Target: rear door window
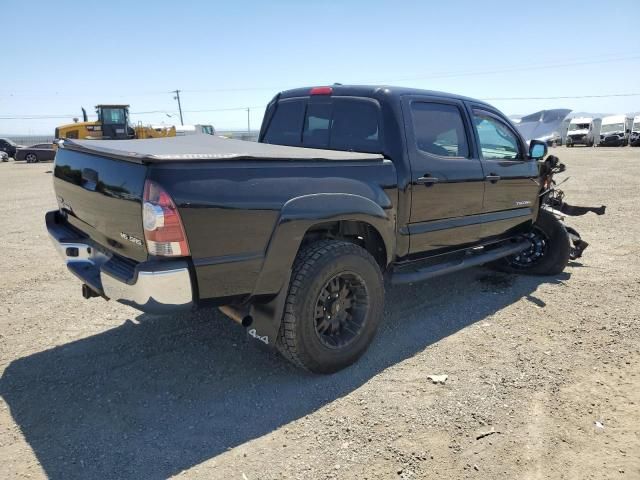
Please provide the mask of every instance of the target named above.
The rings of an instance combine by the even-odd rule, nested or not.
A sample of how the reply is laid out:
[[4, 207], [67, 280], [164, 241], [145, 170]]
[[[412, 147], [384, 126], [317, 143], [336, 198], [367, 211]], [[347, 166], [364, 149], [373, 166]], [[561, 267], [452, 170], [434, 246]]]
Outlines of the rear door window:
[[278, 103], [277, 107], [264, 138], [265, 143], [294, 146], [299, 146], [301, 141], [302, 125], [306, 102], [301, 98], [296, 100], [283, 100]]
[[413, 102], [411, 108], [416, 145], [419, 150], [428, 154], [446, 157], [469, 157], [469, 149], [462, 114], [457, 106], [448, 104], [424, 102]]

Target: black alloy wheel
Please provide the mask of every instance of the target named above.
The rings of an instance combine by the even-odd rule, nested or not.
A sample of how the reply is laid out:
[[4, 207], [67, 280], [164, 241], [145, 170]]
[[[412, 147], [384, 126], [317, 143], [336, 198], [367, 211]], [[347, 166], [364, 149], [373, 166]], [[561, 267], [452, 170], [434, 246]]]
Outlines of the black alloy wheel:
[[526, 269], [530, 268], [544, 257], [548, 250], [549, 246], [549, 238], [540, 228], [534, 227], [532, 231], [523, 236], [531, 242], [531, 247], [519, 253], [511, 258], [511, 265], [515, 268], [519, 268]]
[[366, 322], [369, 305], [369, 296], [363, 279], [353, 272], [342, 272], [329, 280], [321, 290], [316, 301], [315, 318], [315, 331], [322, 344], [329, 348], [342, 348], [350, 344], [361, 332]]

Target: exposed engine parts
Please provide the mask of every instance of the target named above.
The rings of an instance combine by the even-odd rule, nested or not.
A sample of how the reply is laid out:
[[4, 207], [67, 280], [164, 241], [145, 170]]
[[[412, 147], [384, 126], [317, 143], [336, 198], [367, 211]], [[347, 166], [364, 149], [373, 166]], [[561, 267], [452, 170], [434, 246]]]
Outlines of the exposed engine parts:
[[[565, 193], [561, 190], [556, 188], [556, 181], [552, 178], [556, 174], [566, 171], [566, 166], [560, 162], [556, 156], [550, 155], [545, 161], [541, 171], [544, 189], [541, 195], [542, 208], [549, 210], [561, 220], [563, 220], [563, 215], [572, 216], [581, 216], [591, 212], [597, 215], [604, 215], [606, 210], [605, 204], [598, 207], [575, 206], [569, 204], [564, 201]], [[574, 260], [580, 257], [589, 244], [585, 241], [581, 239], [580, 234], [573, 228], [566, 225], [565, 226], [571, 242], [570, 258]]]

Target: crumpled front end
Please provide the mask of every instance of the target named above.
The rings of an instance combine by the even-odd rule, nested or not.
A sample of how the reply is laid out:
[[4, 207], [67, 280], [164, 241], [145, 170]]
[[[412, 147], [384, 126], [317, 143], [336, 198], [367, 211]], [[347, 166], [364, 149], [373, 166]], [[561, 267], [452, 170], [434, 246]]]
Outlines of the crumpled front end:
[[[566, 168], [564, 164], [560, 163], [557, 157], [550, 155], [545, 161], [541, 169], [541, 177], [543, 184], [541, 207], [551, 212], [563, 221], [564, 216], [581, 216], [591, 212], [597, 215], [604, 215], [606, 210], [606, 206], [602, 205], [598, 207], [589, 207], [572, 205], [566, 202], [564, 192], [556, 187], [556, 183], [553, 176], [558, 173], [564, 172]], [[580, 234], [573, 228], [564, 224], [571, 242], [570, 258], [574, 260], [580, 257], [589, 244], [581, 238]]]

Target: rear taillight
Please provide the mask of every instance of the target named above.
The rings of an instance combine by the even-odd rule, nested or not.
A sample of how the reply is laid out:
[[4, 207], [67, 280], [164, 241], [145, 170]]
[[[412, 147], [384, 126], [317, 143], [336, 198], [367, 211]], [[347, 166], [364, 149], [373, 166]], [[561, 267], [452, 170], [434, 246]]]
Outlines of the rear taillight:
[[185, 233], [178, 210], [170, 196], [155, 182], [148, 180], [145, 183], [143, 202], [143, 224], [146, 243], [148, 251], [151, 255], [168, 256], [188, 256], [190, 253]]

